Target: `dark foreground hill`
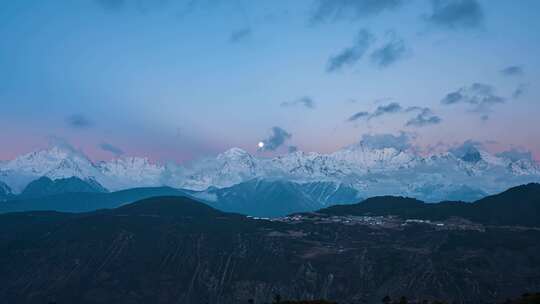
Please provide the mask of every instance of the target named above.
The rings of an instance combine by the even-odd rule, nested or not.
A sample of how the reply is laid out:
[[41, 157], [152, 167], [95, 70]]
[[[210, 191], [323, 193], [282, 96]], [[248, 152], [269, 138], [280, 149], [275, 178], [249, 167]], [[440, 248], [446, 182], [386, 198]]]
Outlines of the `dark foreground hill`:
[[115, 209], [79, 214], [48, 212], [26, 212], [0, 215], [0, 298], [2, 303], [219, 303], [247, 303], [250, 298], [256, 303], [270, 302], [277, 293], [284, 299], [327, 299], [341, 303], [379, 303], [384, 296], [405, 296], [410, 299], [439, 299], [454, 303], [485, 303], [518, 296], [524, 292], [540, 290], [540, 230], [491, 226], [453, 229], [427, 225], [404, 225], [391, 221], [388, 225], [352, 223], [347, 220], [336, 222], [336, 217], [313, 220], [256, 220], [236, 214], [225, 213], [184, 197], [161, 197], [144, 200]]
[[452, 217], [461, 217], [478, 223], [496, 225], [519, 225], [540, 227], [540, 184], [533, 183], [515, 187], [496, 195], [489, 196], [472, 203], [456, 202], [443, 202], [435, 204], [428, 204], [415, 199], [399, 197], [385, 196], [371, 198], [359, 203], [350, 205], [337, 205], [318, 211], [324, 214], [335, 215], [379, 215], [383, 216], [394, 215], [411, 219], [446, 220]]

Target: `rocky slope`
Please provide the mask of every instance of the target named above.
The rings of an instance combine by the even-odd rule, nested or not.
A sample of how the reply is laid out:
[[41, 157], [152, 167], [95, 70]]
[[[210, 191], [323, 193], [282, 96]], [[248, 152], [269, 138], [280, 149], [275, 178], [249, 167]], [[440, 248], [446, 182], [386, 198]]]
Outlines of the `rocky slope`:
[[10, 199], [13, 195], [11, 190], [9, 186], [2, 182], [0, 182], [0, 201], [2, 201]]
[[243, 213], [243, 214], [262, 217], [269, 217], [282, 216], [296, 212], [316, 210], [333, 204], [357, 202], [361, 199], [357, 190], [347, 185], [327, 182], [297, 183], [280, 179], [276, 180], [268, 179], [254, 179], [226, 188], [212, 188], [199, 192], [190, 192], [193, 197], [205, 202], [216, 208], [226, 211]]
[[39, 179], [35, 180], [28, 184], [18, 197], [24, 199], [41, 197], [66, 193], [101, 193], [108, 191], [93, 179], [83, 180], [77, 177], [61, 178], [53, 180], [47, 177], [40, 177]]

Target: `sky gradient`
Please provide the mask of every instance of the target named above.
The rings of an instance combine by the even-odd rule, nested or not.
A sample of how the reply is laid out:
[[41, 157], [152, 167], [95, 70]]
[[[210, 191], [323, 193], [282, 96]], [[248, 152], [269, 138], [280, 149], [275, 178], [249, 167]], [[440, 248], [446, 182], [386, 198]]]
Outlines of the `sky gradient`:
[[[529, 152], [540, 161], [540, 94], [536, 80], [540, 78], [540, 36], [539, 1], [421, 0], [308, 0], [304, 1], [178, 0], [54, 0], [5, 1], [0, 12], [0, 143], [0, 159], [6, 159], [59, 142], [68, 142], [96, 160], [125, 155], [147, 156], [158, 161], [184, 161], [215, 154], [232, 147], [239, 147], [265, 156], [297, 150], [330, 152], [356, 142], [366, 134], [406, 134], [423, 153], [447, 149], [469, 140], [496, 152], [513, 148]], [[266, 143], [267, 151], [256, 151], [260, 140]]]

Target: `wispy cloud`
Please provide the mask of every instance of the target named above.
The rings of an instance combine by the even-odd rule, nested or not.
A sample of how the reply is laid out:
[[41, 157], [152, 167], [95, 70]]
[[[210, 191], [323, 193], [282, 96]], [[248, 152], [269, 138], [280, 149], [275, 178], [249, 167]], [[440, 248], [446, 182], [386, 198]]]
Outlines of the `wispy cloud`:
[[516, 99], [520, 98], [523, 94], [525, 94], [528, 88], [528, 85], [526, 84], [521, 84], [513, 91], [512, 96], [515, 100]]
[[250, 38], [252, 34], [252, 32], [251, 28], [241, 28], [243, 29], [239, 29], [232, 32], [229, 37], [229, 42], [232, 43], [238, 43], [246, 40]]
[[348, 122], [354, 122], [364, 118], [366, 118], [370, 116], [370, 113], [365, 111], [361, 111], [354, 114], [347, 119]]
[[418, 111], [417, 115], [406, 122], [406, 126], [419, 127], [423, 127], [425, 126], [438, 124], [442, 122], [442, 119], [438, 116], [433, 113], [431, 109], [427, 108], [424, 108], [412, 107], [406, 110], [409, 112]]
[[398, 150], [406, 150], [412, 147], [411, 139], [411, 135], [409, 133], [402, 132], [398, 135], [388, 134], [364, 134], [360, 140], [360, 144], [370, 148], [375, 149], [394, 148]]
[[271, 133], [267, 138], [262, 141], [264, 145], [261, 149], [261, 150], [266, 151], [274, 151], [276, 150], [285, 144], [285, 142], [291, 138], [292, 136], [293, 135], [282, 128], [276, 126], [271, 129]]
[[484, 143], [475, 140], [469, 139], [462, 143], [449, 148], [448, 151], [449, 152], [456, 156], [461, 158], [468, 154], [470, 154], [478, 151], [484, 148]]
[[503, 75], [508, 76], [520, 76], [524, 74], [524, 70], [523, 67], [519, 66], [508, 66], [500, 71]]
[[403, 39], [396, 37], [394, 33], [392, 39], [379, 48], [373, 51], [370, 57], [371, 61], [380, 67], [386, 67], [391, 65], [403, 58], [405, 54], [406, 50], [405, 44]]
[[358, 112], [354, 114], [347, 119], [348, 122], [354, 122], [363, 119], [369, 120], [378, 117], [388, 114], [397, 113], [401, 112], [403, 109], [401, 105], [399, 103], [395, 102], [391, 102], [391, 103], [385, 105], [381, 105], [376, 108], [372, 113], [365, 111]]
[[356, 122], [360, 120], [369, 120], [389, 114], [404, 113], [416, 113], [414, 117], [410, 118], [406, 123], [405, 126], [418, 127], [422, 127], [430, 125], [439, 124], [442, 120], [439, 116], [435, 115], [431, 109], [426, 107], [419, 107], [415, 106], [406, 108], [403, 108], [399, 103], [395, 102], [390, 103], [385, 105], [381, 105], [376, 108], [373, 112], [362, 111], [355, 113], [349, 117], [346, 121], [349, 122]]
[[291, 153], [297, 152], [298, 151], [298, 147], [296, 146], [289, 146], [288, 148], [288, 152]]
[[353, 45], [349, 47], [344, 49], [336, 55], [330, 57], [327, 64], [326, 72], [333, 72], [341, 69], [348, 66], [352, 66], [356, 64], [364, 55], [368, 49], [375, 39], [373, 35], [366, 29], [361, 29], [358, 33], [355, 40]]
[[506, 99], [496, 94], [494, 89], [491, 85], [480, 83], [473, 83], [472, 85], [464, 87], [449, 93], [440, 102], [445, 105], [451, 105], [461, 103], [472, 105], [472, 111], [479, 112], [485, 112], [490, 110], [493, 105], [506, 102]]
[[310, 97], [308, 96], [304, 96], [297, 99], [290, 101], [282, 102], [279, 106], [285, 107], [302, 106], [309, 109], [314, 109], [316, 105], [315, 101]]
[[83, 129], [88, 128], [93, 126], [93, 122], [87, 118], [87, 117], [82, 114], [75, 114], [66, 118], [66, 122], [68, 126], [76, 129]]
[[375, 111], [369, 116], [369, 120], [370, 119], [388, 114], [397, 113], [401, 112], [403, 108], [402, 108], [400, 104], [396, 102], [393, 102], [386, 105], [382, 105], [377, 107]]
[[533, 156], [531, 152], [523, 148], [516, 148], [514, 147], [509, 150], [498, 153], [497, 156], [505, 158], [513, 161], [526, 160], [531, 161], [533, 160]]
[[124, 154], [124, 151], [118, 147], [108, 143], [104, 142], [102, 142], [98, 147], [104, 151], [111, 153], [116, 156], [120, 156]]
[[317, 0], [315, 3], [315, 9], [311, 17], [311, 23], [332, 22], [343, 20], [355, 20], [379, 14], [383, 12], [397, 8], [405, 1], [402, 0]]
[[432, 0], [432, 12], [425, 19], [432, 25], [442, 28], [454, 30], [459, 29], [472, 29], [481, 27], [484, 21], [484, 13], [481, 6], [477, 0]]

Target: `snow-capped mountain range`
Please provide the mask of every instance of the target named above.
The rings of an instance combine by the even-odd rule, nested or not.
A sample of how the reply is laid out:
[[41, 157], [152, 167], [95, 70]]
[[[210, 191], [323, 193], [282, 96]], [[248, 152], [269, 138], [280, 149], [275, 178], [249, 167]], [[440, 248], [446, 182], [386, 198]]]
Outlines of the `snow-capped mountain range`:
[[330, 154], [296, 152], [271, 158], [258, 158], [239, 148], [233, 148], [215, 157], [195, 161], [188, 166], [153, 163], [146, 158], [130, 157], [120, 158], [105, 162], [93, 162], [81, 152], [68, 148], [53, 147], [49, 149], [25, 154], [11, 160], [0, 162], [0, 183], [7, 185], [6, 192], [20, 193], [30, 182], [44, 176], [52, 180], [73, 177], [98, 183], [110, 191], [139, 187], [168, 186], [178, 188], [201, 191], [208, 189], [229, 187], [255, 179], [277, 179], [299, 183], [328, 182], [357, 189], [362, 197], [381, 195], [398, 195], [409, 196], [428, 201], [453, 200], [472, 200], [521, 184], [540, 181], [540, 165], [531, 159], [513, 159], [494, 155], [476, 148], [470, 149], [461, 155], [449, 152], [425, 156], [392, 147], [374, 148], [361, 142]]

